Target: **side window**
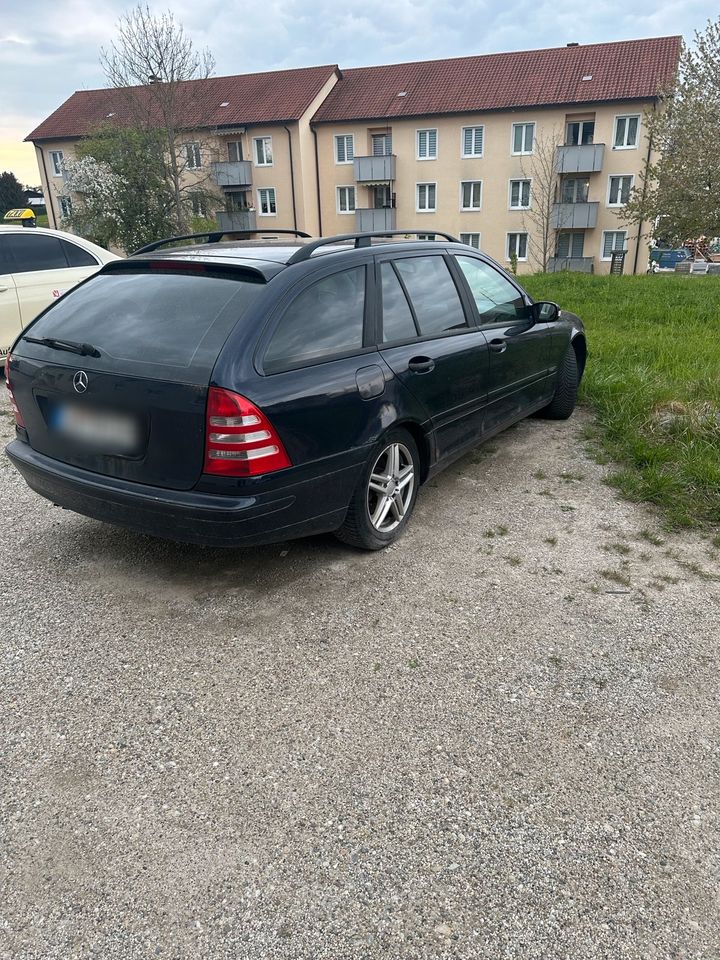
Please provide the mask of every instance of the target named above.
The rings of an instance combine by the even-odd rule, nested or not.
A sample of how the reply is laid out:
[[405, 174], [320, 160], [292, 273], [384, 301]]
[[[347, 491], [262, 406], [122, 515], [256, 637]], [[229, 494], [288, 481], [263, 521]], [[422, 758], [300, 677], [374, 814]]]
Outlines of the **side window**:
[[384, 262], [381, 267], [382, 287], [383, 342], [410, 339], [418, 335], [411, 309], [394, 268], [390, 262]]
[[522, 296], [515, 286], [497, 270], [484, 262], [473, 258], [457, 256], [457, 261], [467, 281], [476, 304], [480, 318], [480, 322], [484, 324], [516, 319], [525, 319], [528, 312]]
[[266, 373], [274, 373], [305, 364], [310, 364], [342, 354], [362, 349], [365, 296], [365, 267], [361, 266], [323, 278], [301, 292], [287, 308], [274, 332], [264, 356], [263, 365]]
[[12, 255], [15, 263], [13, 273], [58, 269], [66, 269], [68, 264], [59, 238], [28, 231], [28, 234], [15, 234], [12, 239]]
[[447, 265], [442, 255], [422, 257], [402, 258], [395, 261], [395, 265], [405, 285], [412, 303], [420, 332], [424, 336], [432, 336], [467, 327], [467, 324], [458, 292]]
[[74, 243], [61, 239], [60, 242], [67, 259], [68, 264], [72, 267], [98, 266], [98, 261], [86, 250]]
[[10, 257], [9, 248], [10, 237], [0, 235], [0, 275], [4, 274], [8, 274], [13, 271], [12, 262]]

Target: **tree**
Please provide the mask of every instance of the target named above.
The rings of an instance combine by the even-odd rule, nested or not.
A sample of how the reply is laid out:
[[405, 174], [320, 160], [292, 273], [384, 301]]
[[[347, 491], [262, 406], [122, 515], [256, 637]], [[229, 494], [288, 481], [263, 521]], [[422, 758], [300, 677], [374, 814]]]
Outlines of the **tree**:
[[203, 127], [203, 84], [196, 82], [207, 79], [214, 71], [214, 60], [208, 49], [198, 52], [170, 11], [155, 17], [148, 6], [139, 5], [119, 19], [117, 40], [108, 48], [101, 50], [100, 60], [109, 84], [122, 92], [134, 125], [140, 129], [157, 133], [163, 147], [165, 171], [164, 176], [171, 189], [176, 231], [182, 233], [187, 230], [190, 193], [207, 198], [215, 195], [215, 190], [207, 190], [207, 177], [194, 172], [192, 178], [185, 177], [186, 171], [195, 169], [197, 152], [203, 153], [203, 143], [195, 140], [198, 145], [187, 150], [186, 133]]
[[654, 157], [632, 192], [628, 203], [618, 214], [624, 223], [637, 224], [640, 231], [647, 225], [649, 232], [675, 245], [691, 238], [720, 235], [720, 166], [717, 155], [717, 144], [720, 140], [720, 19], [714, 22], [708, 21], [705, 31], [695, 33], [695, 47], [683, 47], [678, 76], [661, 99], [657, 109], [646, 113], [645, 126]]
[[76, 160], [65, 159], [66, 186], [75, 196], [72, 213], [66, 220], [72, 229], [104, 246], [114, 245], [130, 253], [146, 243], [174, 234], [175, 224], [172, 189], [167, 181], [163, 138], [157, 132], [109, 126], [78, 143]]
[[3, 172], [0, 176], [0, 219], [8, 210], [25, 206], [25, 199], [22, 186], [13, 173], [9, 172]]
[[546, 273], [551, 258], [555, 255], [557, 227], [553, 217], [558, 177], [556, 166], [556, 149], [562, 135], [554, 127], [548, 132], [534, 137], [533, 154], [521, 163], [521, 172], [523, 177], [531, 180], [530, 207], [523, 213], [523, 226], [529, 235], [528, 247], [530, 260], [535, 269]]

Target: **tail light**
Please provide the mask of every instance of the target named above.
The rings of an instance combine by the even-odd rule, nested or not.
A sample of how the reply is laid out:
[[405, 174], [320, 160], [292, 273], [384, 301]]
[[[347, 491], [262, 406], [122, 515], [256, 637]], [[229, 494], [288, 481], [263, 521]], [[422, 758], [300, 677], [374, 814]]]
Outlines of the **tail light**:
[[291, 462], [278, 435], [270, 422], [256, 406], [240, 395], [224, 389], [211, 387], [208, 393], [204, 473], [227, 476], [248, 477], [269, 473], [291, 466]]
[[6, 385], [15, 419], [16, 425], [22, 427], [26, 427], [21, 413], [18, 407], [13, 394], [10, 377], [10, 365], [11, 357], [9, 353], [8, 353], [5, 360], [4, 369]]

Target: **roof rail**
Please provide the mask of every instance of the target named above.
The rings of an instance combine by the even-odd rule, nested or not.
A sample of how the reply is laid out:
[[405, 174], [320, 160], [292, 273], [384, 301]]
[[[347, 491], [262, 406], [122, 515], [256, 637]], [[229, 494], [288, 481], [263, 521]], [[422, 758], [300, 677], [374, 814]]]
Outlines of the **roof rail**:
[[459, 241], [453, 236], [444, 231], [434, 230], [398, 230], [345, 234], [317, 239], [300, 247], [290, 258], [287, 262], [288, 266], [297, 263], [302, 262], [310, 258], [316, 249], [326, 245], [353, 240], [355, 248], [371, 246], [371, 238], [382, 238], [394, 236], [423, 235], [430, 233], [435, 236], [439, 236], [450, 242], [458, 243]]
[[207, 237], [207, 244], [219, 242], [223, 236], [240, 237], [247, 237], [259, 234], [286, 235], [291, 235], [302, 238], [309, 239], [310, 235], [303, 231], [286, 229], [270, 230], [254, 229], [256, 230], [221, 230], [174, 236], [147, 244], [135, 251], [131, 256], [151, 252], [163, 246], [180, 241]]

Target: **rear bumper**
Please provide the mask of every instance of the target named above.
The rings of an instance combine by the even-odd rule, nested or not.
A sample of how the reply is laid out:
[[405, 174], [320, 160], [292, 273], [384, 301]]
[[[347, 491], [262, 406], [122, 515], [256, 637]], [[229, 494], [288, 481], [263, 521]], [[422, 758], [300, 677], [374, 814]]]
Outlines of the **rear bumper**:
[[129, 528], [145, 534], [175, 541], [215, 546], [237, 546], [276, 542], [337, 529], [342, 523], [359, 474], [361, 460], [355, 457], [352, 463], [338, 467], [337, 462], [327, 472], [248, 496], [233, 496], [195, 491], [178, 491], [149, 486], [92, 473], [37, 453], [28, 443], [15, 440], [6, 449], [8, 457], [34, 491], [56, 504], [85, 516]]

